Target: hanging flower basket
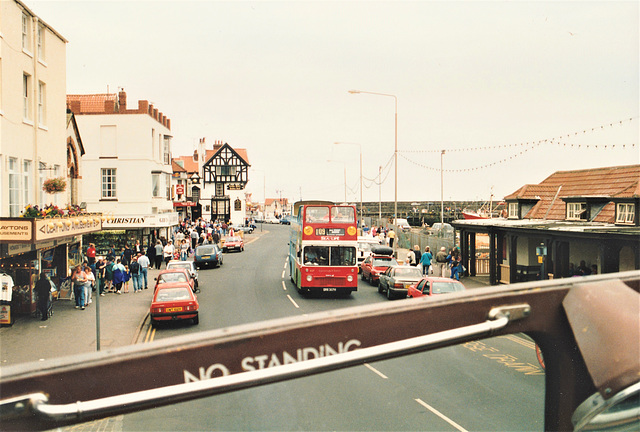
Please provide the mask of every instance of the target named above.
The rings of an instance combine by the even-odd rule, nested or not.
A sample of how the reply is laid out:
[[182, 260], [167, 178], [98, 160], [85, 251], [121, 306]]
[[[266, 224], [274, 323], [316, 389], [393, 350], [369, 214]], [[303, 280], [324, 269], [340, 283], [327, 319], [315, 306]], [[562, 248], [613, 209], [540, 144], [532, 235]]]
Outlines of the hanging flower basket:
[[63, 177], [54, 178], [45, 180], [43, 184], [43, 191], [52, 194], [57, 193], [64, 192], [66, 188], [66, 181]]

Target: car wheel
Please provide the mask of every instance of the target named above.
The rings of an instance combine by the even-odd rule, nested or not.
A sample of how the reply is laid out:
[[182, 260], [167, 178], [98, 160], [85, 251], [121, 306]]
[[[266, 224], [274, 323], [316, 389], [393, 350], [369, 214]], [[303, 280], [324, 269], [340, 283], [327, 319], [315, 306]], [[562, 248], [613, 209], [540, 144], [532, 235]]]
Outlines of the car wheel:
[[157, 328], [158, 326], [158, 322], [154, 321], [156, 320], [151, 319], [151, 327], [153, 328]]
[[394, 298], [394, 296], [389, 288], [387, 288], [386, 293], [388, 300], [393, 300]]
[[199, 315], [195, 315], [197, 316], [192, 319], [194, 325], [198, 325], [199, 323]]
[[364, 281], [366, 281], [366, 276], [363, 270], [361, 274], [361, 279]]

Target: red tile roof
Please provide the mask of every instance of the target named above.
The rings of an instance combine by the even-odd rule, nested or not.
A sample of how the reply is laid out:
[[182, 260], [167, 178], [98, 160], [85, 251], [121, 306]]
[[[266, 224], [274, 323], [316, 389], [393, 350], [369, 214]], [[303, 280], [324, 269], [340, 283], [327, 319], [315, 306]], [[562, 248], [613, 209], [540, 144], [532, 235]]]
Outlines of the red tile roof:
[[[615, 198], [640, 198], [640, 165], [624, 166], [568, 171], [561, 171], [554, 173], [537, 185], [525, 185], [513, 193], [505, 197], [505, 200], [538, 200], [534, 207], [522, 218], [531, 219], [565, 220], [566, 198], [601, 198], [607, 200]], [[615, 219], [615, 205], [611, 201], [591, 220], [595, 221], [613, 223]]]
[[[117, 107], [118, 101], [118, 94], [87, 94], [83, 95], [67, 95], [67, 103], [80, 102], [80, 112], [73, 112], [76, 114], [94, 114], [105, 113], [105, 102], [109, 101], [113, 103], [113, 108]], [[110, 113], [117, 112], [116, 109]]]

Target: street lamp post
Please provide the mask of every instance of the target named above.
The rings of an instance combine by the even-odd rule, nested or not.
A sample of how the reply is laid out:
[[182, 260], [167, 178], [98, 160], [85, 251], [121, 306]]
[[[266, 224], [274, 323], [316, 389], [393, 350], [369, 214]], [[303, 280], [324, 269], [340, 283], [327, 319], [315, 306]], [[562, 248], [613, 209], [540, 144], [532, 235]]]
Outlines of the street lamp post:
[[394, 98], [395, 105], [394, 132], [394, 139], [395, 143], [394, 150], [394, 169], [395, 173], [394, 192], [394, 213], [393, 218], [395, 224], [395, 220], [397, 217], [397, 205], [398, 183], [397, 154], [398, 150], [397, 141], [397, 120], [398, 116], [397, 109], [397, 95], [373, 92], [357, 90], [349, 90], [348, 92], [351, 94], [367, 94], [390, 97]]
[[444, 223], [444, 200], [443, 196], [444, 187], [443, 166], [443, 160], [445, 152], [445, 150], [441, 150], [441, 166], [440, 170], [441, 176], [441, 223]]
[[[361, 144], [357, 143], [349, 142], [334, 142], [335, 145], [345, 144], [348, 145], [358, 145], [360, 154], [360, 227], [364, 226], [363, 225], [363, 174], [362, 167], [363, 169], [362, 162], [362, 148]], [[346, 201], [346, 167], [345, 169], [345, 203]]]

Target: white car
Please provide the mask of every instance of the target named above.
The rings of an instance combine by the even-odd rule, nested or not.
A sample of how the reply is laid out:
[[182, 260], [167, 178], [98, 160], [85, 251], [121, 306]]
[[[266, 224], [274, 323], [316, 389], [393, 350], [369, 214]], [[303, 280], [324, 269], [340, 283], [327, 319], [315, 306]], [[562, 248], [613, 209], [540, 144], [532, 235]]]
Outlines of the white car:
[[360, 271], [360, 265], [367, 257], [371, 255], [372, 247], [381, 245], [380, 240], [376, 237], [358, 236], [357, 257], [358, 266]]
[[265, 221], [268, 223], [275, 224], [279, 224], [280, 222], [281, 221], [277, 218], [273, 216], [268, 216]]
[[195, 283], [195, 288], [197, 289], [199, 284], [198, 283], [198, 271], [193, 261], [170, 260], [167, 264], [166, 268], [168, 269], [177, 268], [181, 268], [189, 271], [193, 278]]

